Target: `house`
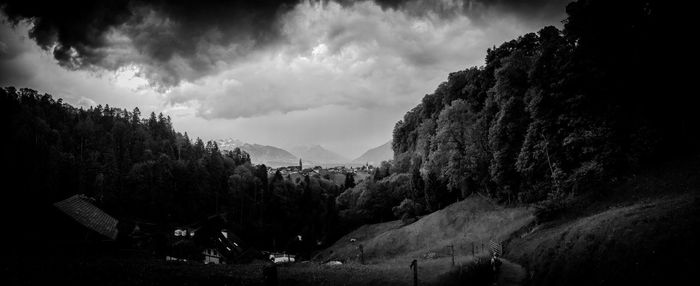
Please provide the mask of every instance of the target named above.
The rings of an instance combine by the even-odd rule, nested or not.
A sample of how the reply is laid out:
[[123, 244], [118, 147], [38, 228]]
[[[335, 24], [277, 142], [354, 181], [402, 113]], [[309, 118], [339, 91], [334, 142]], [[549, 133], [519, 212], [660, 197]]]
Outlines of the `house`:
[[224, 258], [223, 256], [217, 249], [213, 248], [205, 248], [203, 251], [204, 259], [203, 263], [206, 264], [220, 264], [222, 263]]
[[269, 256], [269, 260], [274, 263], [276, 264], [291, 263], [295, 262], [296, 258], [296, 256], [295, 255], [291, 255], [284, 253], [270, 253]]
[[176, 228], [174, 231], [174, 236], [177, 238], [186, 238], [192, 236], [194, 236], [194, 232], [192, 229], [184, 228]]
[[84, 227], [110, 240], [117, 240], [119, 234], [119, 221], [115, 218], [109, 215], [93, 204], [94, 200], [84, 195], [77, 194], [66, 199], [53, 204], [57, 209]]
[[299, 166], [286, 166], [288, 167], [284, 167], [284, 169], [290, 172], [298, 172], [302, 171], [302, 168]]
[[210, 217], [203, 221], [187, 227], [176, 227], [173, 231], [171, 248], [168, 256], [197, 261], [201, 261], [206, 264], [223, 264], [260, 256], [255, 250], [249, 249], [245, 249], [242, 240], [231, 231], [225, 228], [225, 221], [221, 216], [217, 215]]

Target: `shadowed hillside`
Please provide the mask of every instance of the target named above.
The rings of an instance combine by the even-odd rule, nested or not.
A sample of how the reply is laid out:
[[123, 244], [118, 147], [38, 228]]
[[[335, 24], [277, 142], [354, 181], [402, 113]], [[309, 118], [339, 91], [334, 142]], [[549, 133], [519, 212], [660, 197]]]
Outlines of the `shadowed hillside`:
[[683, 284], [699, 279], [691, 274], [698, 269], [697, 259], [700, 252], [697, 242], [700, 238], [700, 197], [698, 193], [700, 182], [697, 174], [698, 164], [682, 164], [678, 166], [665, 166], [670, 170], [658, 175], [641, 175], [623, 185], [617, 192], [621, 195], [587, 205], [583, 207], [572, 205], [571, 209], [579, 209], [562, 215], [562, 219], [542, 224], [519, 237], [515, 237], [507, 246], [506, 257], [516, 260], [528, 269], [530, 278], [534, 285], [664, 285]]

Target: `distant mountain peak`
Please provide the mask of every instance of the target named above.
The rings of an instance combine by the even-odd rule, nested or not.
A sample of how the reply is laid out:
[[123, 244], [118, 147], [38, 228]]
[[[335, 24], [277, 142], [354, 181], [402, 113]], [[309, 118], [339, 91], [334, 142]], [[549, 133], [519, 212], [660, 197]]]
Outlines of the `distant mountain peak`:
[[292, 150], [319, 150], [323, 149], [324, 150], [328, 150], [319, 144], [310, 144], [308, 145], [300, 145], [289, 148]]
[[230, 138], [226, 139], [216, 140], [221, 150], [231, 150], [238, 148], [248, 153], [251, 157], [251, 162], [254, 164], [264, 164], [268, 166], [275, 167], [295, 165], [298, 164], [299, 158], [295, 156], [288, 151], [278, 147], [245, 142], [235, 139]]
[[352, 161], [354, 163], [362, 163], [360, 164], [368, 163], [372, 165], [379, 165], [383, 161], [392, 160], [394, 155], [392, 147], [392, 142], [391, 140], [386, 143], [374, 148], [370, 149], [360, 156]]
[[218, 145], [235, 146], [237, 147], [245, 145], [246, 143], [240, 140], [232, 138], [226, 138], [228, 139], [224, 139], [216, 140], [216, 141]]
[[307, 162], [318, 163], [322, 164], [337, 163], [345, 163], [350, 160], [332, 151], [327, 149], [319, 144], [312, 144], [314, 145], [297, 146], [290, 148], [292, 152], [303, 160]]

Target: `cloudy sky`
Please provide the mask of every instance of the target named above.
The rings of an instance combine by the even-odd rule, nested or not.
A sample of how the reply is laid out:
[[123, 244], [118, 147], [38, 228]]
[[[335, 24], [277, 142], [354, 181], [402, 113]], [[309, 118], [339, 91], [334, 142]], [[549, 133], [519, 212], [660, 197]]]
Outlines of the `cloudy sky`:
[[236, 138], [248, 142], [285, 147], [318, 144], [351, 158], [390, 140], [394, 124], [426, 94], [432, 92], [451, 72], [483, 64], [487, 48], [548, 25], [561, 26], [566, 2], [559, 0], [470, 0], [280, 1], [168, 1], [124, 0], [102, 1], [53, 1], [49, 4], [28, 0], [14, 1], [0, 0], [0, 86], [28, 87], [51, 94], [76, 106], [103, 104], [131, 109], [138, 106], [143, 113], [162, 112], [171, 116], [176, 130], [204, 139]]

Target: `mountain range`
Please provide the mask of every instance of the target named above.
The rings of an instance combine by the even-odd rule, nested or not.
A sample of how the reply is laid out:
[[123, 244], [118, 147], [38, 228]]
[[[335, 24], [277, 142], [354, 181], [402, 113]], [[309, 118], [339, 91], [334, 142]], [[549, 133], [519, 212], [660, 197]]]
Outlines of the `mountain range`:
[[283, 149], [278, 147], [266, 145], [254, 144], [246, 143], [239, 140], [228, 138], [230, 139], [217, 140], [216, 142], [221, 150], [232, 150], [238, 147], [249, 154], [251, 158], [251, 162], [254, 164], [264, 164], [268, 166], [275, 167], [297, 165], [300, 158]]
[[294, 166], [298, 165], [300, 158], [305, 166], [311, 165], [346, 164], [344, 163], [359, 164], [368, 164], [377, 165], [383, 161], [391, 160], [393, 157], [393, 151], [391, 148], [391, 141], [367, 151], [361, 156], [353, 160], [347, 158], [323, 147], [320, 145], [298, 146], [290, 148], [290, 151], [275, 146], [247, 143], [240, 140], [230, 138], [228, 139], [215, 140], [221, 150], [231, 150], [238, 148], [250, 154], [252, 164], [264, 164], [271, 167]]

